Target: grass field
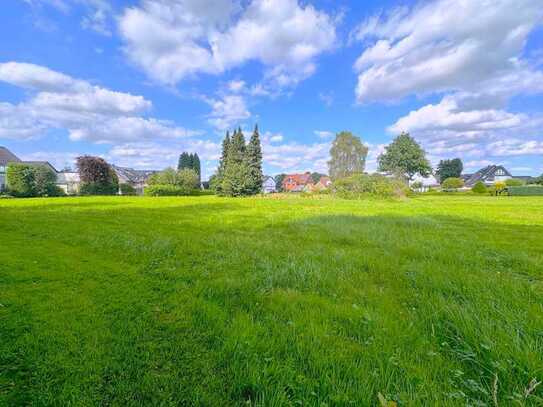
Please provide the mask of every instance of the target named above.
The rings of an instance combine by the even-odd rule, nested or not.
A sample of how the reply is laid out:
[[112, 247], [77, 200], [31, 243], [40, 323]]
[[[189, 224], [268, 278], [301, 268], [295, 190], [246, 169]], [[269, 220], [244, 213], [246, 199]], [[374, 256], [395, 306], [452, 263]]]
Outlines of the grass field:
[[213, 406], [246, 405], [377, 406], [384, 399], [403, 405], [476, 406], [543, 405], [543, 349], [543, 198], [502, 198], [463, 196], [431, 196], [400, 201], [347, 201], [328, 199], [224, 199], [213, 197], [171, 198], [79, 198], [0, 200], [0, 405], [190, 405]]

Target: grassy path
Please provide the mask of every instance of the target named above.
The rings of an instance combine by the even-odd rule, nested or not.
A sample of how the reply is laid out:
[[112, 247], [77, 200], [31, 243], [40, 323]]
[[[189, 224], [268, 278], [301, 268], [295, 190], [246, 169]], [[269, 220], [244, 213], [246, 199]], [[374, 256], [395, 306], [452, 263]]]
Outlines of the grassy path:
[[285, 405], [378, 405], [378, 393], [403, 405], [495, 405], [543, 405], [543, 384], [526, 394], [532, 379], [543, 380], [543, 200], [537, 198], [417, 197], [404, 202], [289, 199], [152, 198], [74, 198], [0, 201], [0, 405], [194, 405], [209, 406], [252, 405], [280, 406]]

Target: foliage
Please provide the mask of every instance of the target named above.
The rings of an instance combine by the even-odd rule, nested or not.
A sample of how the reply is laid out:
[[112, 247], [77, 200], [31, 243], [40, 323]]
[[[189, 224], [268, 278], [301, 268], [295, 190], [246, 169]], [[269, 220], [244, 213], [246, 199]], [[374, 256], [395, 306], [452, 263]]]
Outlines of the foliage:
[[258, 127], [257, 124], [246, 148], [246, 164], [248, 167], [251, 180], [249, 190], [249, 194], [253, 195], [261, 192], [262, 190], [264, 176], [262, 170], [262, 151]]
[[34, 177], [34, 167], [28, 164], [16, 163], [9, 163], [6, 170], [6, 181], [10, 194], [17, 197], [30, 197], [35, 196]]
[[539, 186], [533, 185], [535, 186], [511, 186], [507, 187], [507, 191], [510, 196], [543, 196], [543, 186]]
[[256, 125], [248, 145], [245, 144], [245, 139], [240, 127], [230, 139], [228, 131], [223, 142], [223, 149], [216, 176], [213, 180], [212, 185], [217, 194], [227, 196], [232, 196], [253, 195], [261, 192], [263, 183], [262, 162], [262, 152], [258, 127]]
[[188, 194], [195, 190], [199, 189], [200, 185], [199, 176], [195, 170], [191, 169], [183, 169], [178, 171], [176, 175], [176, 180], [175, 185], [182, 189]]
[[249, 195], [253, 194], [253, 180], [251, 172], [248, 166], [243, 163], [232, 162], [234, 163], [229, 163], [226, 169], [225, 175], [221, 185], [221, 191], [223, 195], [233, 197]]
[[364, 172], [366, 159], [368, 152], [368, 147], [363, 144], [360, 139], [349, 132], [344, 132], [338, 133], [332, 144], [330, 155], [331, 159], [328, 162], [329, 173], [332, 180], [343, 178], [356, 174], [361, 174]]
[[92, 183], [81, 183], [79, 193], [81, 195], [116, 195], [119, 189], [117, 185], [112, 184]]
[[403, 406], [542, 406], [543, 384], [535, 388], [532, 378], [543, 379], [542, 325], [543, 216], [541, 196], [494, 200], [479, 196], [424, 196], [403, 201], [381, 200], [306, 199], [290, 194], [264, 198], [232, 199], [213, 197], [162, 198], [102, 197], [30, 200], [0, 199], [0, 406], [379, 406], [380, 399]]
[[[189, 189], [175, 185], [169, 184], [163, 184], [165, 185], [158, 184], [154, 184], [145, 188], [144, 194], [147, 196], [159, 197], [160, 196], [187, 196], [192, 194], [196, 191], [193, 189]], [[185, 171], [191, 171], [190, 169]]]
[[378, 157], [379, 171], [393, 174], [399, 177], [406, 177], [411, 181], [415, 175], [418, 174], [424, 177], [430, 175], [432, 169], [429, 162], [426, 158], [425, 152], [415, 140], [407, 133], [403, 132], [389, 145], [385, 149], [385, 151]]
[[48, 167], [44, 165], [35, 165], [20, 163], [10, 163], [7, 168], [6, 179], [9, 191], [13, 196], [22, 197], [30, 197], [61, 196], [65, 194], [56, 184], [56, 174]]
[[439, 163], [436, 171], [436, 175], [441, 182], [449, 178], [460, 178], [463, 170], [463, 164], [461, 158], [456, 158], [449, 160], [441, 160]]
[[44, 165], [35, 165], [34, 168], [34, 188], [36, 196], [61, 196], [65, 194], [56, 184], [57, 176], [53, 170], [48, 167]]
[[123, 184], [120, 184], [119, 188], [122, 195], [127, 195], [131, 196], [136, 195], [136, 190], [131, 184], [125, 183], [121, 183]]
[[348, 177], [336, 180], [332, 186], [332, 191], [340, 197], [348, 199], [358, 199], [367, 197], [390, 198], [406, 197], [409, 193], [409, 189], [404, 182], [394, 178], [389, 178], [379, 174], [373, 174], [369, 175], [363, 174], [356, 174]]
[[485, 184], [481, 181], [478, 181], [472, 188], [472, 192], [479, 194], [487, 193], [487, 188]]
[[[167, 194], [169, 190], [161, 187], [165, 186], [171, 186], [180, 190], [180, 193], [174, 193], [174, 195], [191, 195], [195, 190], [199, 189], [200, 185], [198, 174], [193, 169], [185, 168], [177, 171], [172, 168], [168, 168], [163, 171], [153, 174], [147, 182], [148, 186], [145, 191], [151, 187], [158, 186], [162, 188], [156, 189], [160, 191], [164, 190]], [[153, 196], [157, 196], [154, 189], [151, 189], [152, 193], [149, 193]], [[171, 191], [176, 191], [176, 189], [171, 189]]]
[[317, 172], [312, 172], [311, 175], [311, 179], [313, 183], [313, 184], [317, 184], [320, 180], [323, 177], [327, 175]]
[[506, 186], [509, 187], [513, 187], [526, 185], [524, 181], [520, 179], [510, 178], [505, 181]]
[[183, 152], [179, 157], [177, 170], [190, 169], [194, 170], [198, 176], [198, 182], [201, 183], [201, 163], [199, 157], [197, 153], [192, 154], [192, 153]]
[[445, 179], [441, 184], [444, 191], [454, 191], [464, 186], [464, 182], [462, 178], [452, 177]]
[[418, 181], [411, 184], [411, 189], [415, 191], [422, 189], [424, 185], [423, 184], [422, 182]]
[[277, 175], [274, 178], [274, 180], [276, 184], [276, 188], [277, 192], [284, 192], [283, 189], [283, 181], [286, 176], [286, 174], [282, 173]]
[[118, 193], [119, 185], [119, 181], [117, 175], [111, 166], [103, 159], [99, 157], [89, 156], [81, 156], [77, 158], [77, 167], [80, 177], [81, 183], [80, 190], [80, 194], [85, 195], [112, 195]]

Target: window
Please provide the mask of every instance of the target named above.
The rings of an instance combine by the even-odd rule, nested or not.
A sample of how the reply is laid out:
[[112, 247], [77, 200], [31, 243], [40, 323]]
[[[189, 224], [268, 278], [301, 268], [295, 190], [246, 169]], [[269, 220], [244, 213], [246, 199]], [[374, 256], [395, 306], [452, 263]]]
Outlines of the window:
[[2, 165], [0, 165], [0, 174], [4, 174], [6, 170], [6, 167]]
[[501, 176], [504, 175], [504, 171], [500, 169], [496, 171], [496, 175], [497, 175]]

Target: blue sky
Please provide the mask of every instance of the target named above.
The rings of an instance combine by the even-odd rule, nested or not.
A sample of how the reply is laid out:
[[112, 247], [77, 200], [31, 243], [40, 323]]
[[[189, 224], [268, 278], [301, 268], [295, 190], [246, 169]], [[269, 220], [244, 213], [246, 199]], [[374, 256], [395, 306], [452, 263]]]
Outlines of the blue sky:
[[446, 0], [415, 2], [404, 1], [288, 0], [139, 0], [111, 2], [104, 0], [4, 0], [0, 21], [0, 142], [22, 158], [48, 160], [59, 168], [72, 165], [76, 155], [99, 154], [115, 164], [155, 170], [174, 165], [181, 151], [199, 152], [206, 177], [213, 173], [225, 130], [241, 126], [248, 134], [257, 122], [263, 137], [265, 171], [270, 174], [311, 170], [326, 171], [329, 147], [336, 131], [350, 130], [371, 147], [366, 168], [374, 171], [378, 154], [400, 131], [409, 131], [423, 146], [434, 164], [445, 158], [462, 157], [468, 173], [490, 163], [503, 164], [516, 175], [540, 175], [543, 171], [543, 0]]

